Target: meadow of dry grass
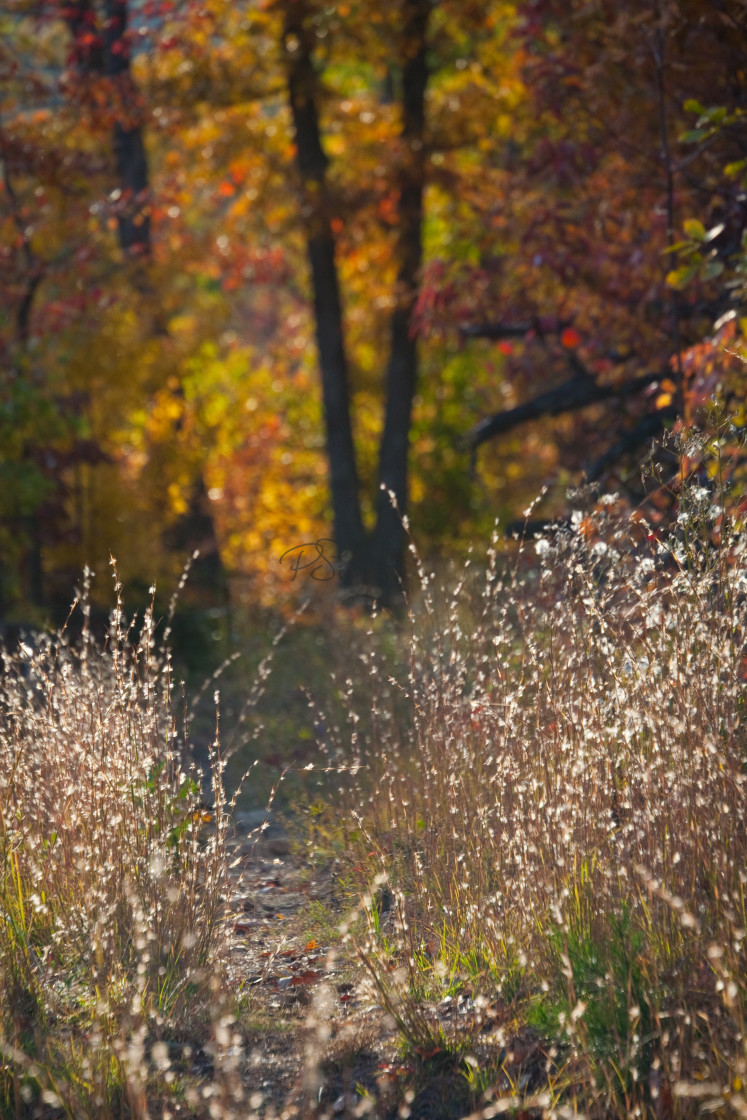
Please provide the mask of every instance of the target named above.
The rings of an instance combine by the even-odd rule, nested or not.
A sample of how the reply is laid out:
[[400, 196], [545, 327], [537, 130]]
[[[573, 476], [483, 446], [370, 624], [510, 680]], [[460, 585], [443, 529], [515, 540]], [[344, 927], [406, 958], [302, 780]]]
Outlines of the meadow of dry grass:
[[678, 497], [678, 521], [666, 532], [618, 509], [614, 497], [586, 505], [565, 526], [463, 566], [443, 592], [414, 556], [420, 589], [405, 620], [372, 619], [342, 633], [343, 656], [327, 695], [311, 696], [309, 722], [318, 741], [320, 785], [299, 792], [292, 851], [235, 846], [235, 816], [223, 793], [220, 727], [213, 736], [210, 824], [199, 806], [203, 791], [190, 770], [168, 647], [155, 639], [152, 613], [129, 632], [120, 606], [113, 613], [108, 641], [50, 639], [5, 658], [0, 724], [0, 1117], [443, 1117], [679, 1117], [747, 1115], [745, 853], [747, 543], [737, 489], [699, 471]]

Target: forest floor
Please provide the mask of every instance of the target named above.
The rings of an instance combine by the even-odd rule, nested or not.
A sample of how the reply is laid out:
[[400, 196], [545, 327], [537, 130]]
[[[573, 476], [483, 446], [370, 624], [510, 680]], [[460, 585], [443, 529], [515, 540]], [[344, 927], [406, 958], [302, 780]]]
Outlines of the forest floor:
[[[353, 1116], [364, 1092], [380, 1115], [388, 1115], [395, 1096], [393, 1082], [402, 1077], [395, 1029], [365, 992], [365, 983], [355, 962], [336, 952], [332, 940], [340, 941], [336, 928], [343, 919], [343, 907], [336, 893], [332, 867], [312, 868], [277, 826], [272, 824], [263, 837], [250, 834], [235, 841], [228, 920], [230, 927], [226, 966], [228, 981], [242, 996], [240, 1022], [246, 1037], [244, 1083], [251, 1102], [267, 1116]], [[240, 817], [235, 831], [246, 832]]]
[[[468, 1067], [447, 1052], [421, 1056], [405, 1051], [394, 1020], [381, 1009], [365, 970], [339, 931], [357, 900], [345, 897], [345, 885], [336, 878], [334, 862], [313, 866], [300, 845], [292, 844], [284, 829], [272, 819], [262, 833], [257, 827], [259, 813], [238, 815], [231, 840], [225, 969], [226, 977], [237, 998], [237, 1072], [252, 1112], [266, 1118], [336, 1120], [366, 1116], [390, 1120], [401, 1116], [416, 1120], [459, 1120], [470, 1115], [481, 1116], [486, 1103], [485, 1086], [469, 1086]], [[540, 1088], [547, 1056], [539, 1038], [526, 1028], [518, 1028], [510, 1045], [501, 1048], [489, 1031], [499, 1011], [487, 1016], [475, 1049], [483, 1061], [488, 1055], [504, 1069], [494, 1089], [504, 1098], [512, 1083], [532, 1092]], [[423, 1010], [448, 1029], [475, 1017], [472, 1001], [464, 995]], [[200, 1096], [208, 1092], [214, 1072], [209, 1044], [195, 1047], [189, 1065]], [[542, 1115], [529, 1109], [523, 1116]]]

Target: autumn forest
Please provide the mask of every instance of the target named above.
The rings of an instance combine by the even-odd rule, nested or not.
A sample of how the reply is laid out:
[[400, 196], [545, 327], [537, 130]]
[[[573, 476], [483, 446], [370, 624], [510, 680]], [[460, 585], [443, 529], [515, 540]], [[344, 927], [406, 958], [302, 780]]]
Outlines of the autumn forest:
[[0, 1120], [494, 1120], [746, 1120], [747, 1093], [747, 0], [0, 0]]
[[523, 0], [246, 0], [5, 0], [0, 17], [0, 607], [4, 619], [44, 619], [49, 608], [66, 603], [86, 564], [105, 576], [112, 555], [130, 587], [175, 586], [186, 559], [199, 549], [187, 593], [206, 605], [282, 603], [295, 593], [315, 556], [317, 591], [328, 569], [343, 588], [391, 602], [404, 575], [404, 514], [423, 553], [449, 556], [518, 523], [537, 494], [532, 519], [564, 516], [568, 488], [586, 482], [634, 507], [644, 496], [640, 467], [655, 440], [683, 423], [708, 427], [719, 408], [741, 422], [745, 384], [742, 361], [747, 267], [746, 136], [747, 12], [741, 0]]

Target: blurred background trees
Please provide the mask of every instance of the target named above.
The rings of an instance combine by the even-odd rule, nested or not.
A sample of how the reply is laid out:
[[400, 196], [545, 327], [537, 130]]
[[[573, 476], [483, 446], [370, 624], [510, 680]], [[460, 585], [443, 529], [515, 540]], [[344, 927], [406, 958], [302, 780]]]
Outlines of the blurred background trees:
[[737, 0], [617, 4], [603, 0], [380, 0], [375, 4], [310, 0], [6, 0], [0, 19], [0, 575], [3, 618], [41, 616], [69, 597], [85, 563], [104, 572], [113, 553], [128, 586], [173, 585], [188, 553], [201, 552], [191, 594], [203, 605], [287, 603], [298, 590], [332, 590], [285, 554], [299, 544], [335, 538], [344, 582], [396, 594], [403, 568], [403, 535], [385, 490], [393, 492], [423, 551], [450, 554], [487, 535], [496, 517], [510, 524], [544, 485], [540, 516], [562, 514], [567, 486], [588, 478], [636, 503], [641, 495], [639, 466], [655, 437], [682, 419], [703, 424], [712, 399], [739, 411], [746, 389], [740, 353], [745, 319], [745, 95], [747, 14]]

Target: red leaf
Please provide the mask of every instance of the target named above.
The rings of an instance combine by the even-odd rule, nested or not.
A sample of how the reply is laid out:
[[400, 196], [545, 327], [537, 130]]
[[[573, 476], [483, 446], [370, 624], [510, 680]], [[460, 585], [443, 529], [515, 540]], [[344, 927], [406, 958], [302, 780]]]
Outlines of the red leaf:
[[577, 331], [573, 328], [565, 328], [561, 335], [561, 343], [566, 348], [573, 348], [579, 345], [581, 341], [581, 337]]
[[292, 977], [290, 983], [291, 986], [298, 986], [312, 983], [321, 977], [321, 971], [315, 970], [307, 970]]

